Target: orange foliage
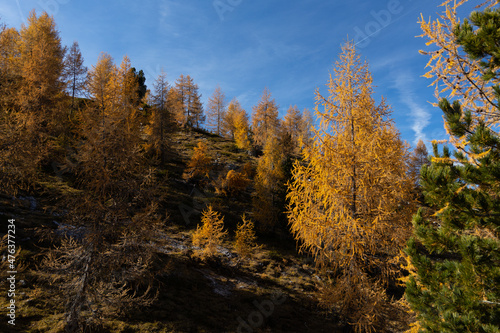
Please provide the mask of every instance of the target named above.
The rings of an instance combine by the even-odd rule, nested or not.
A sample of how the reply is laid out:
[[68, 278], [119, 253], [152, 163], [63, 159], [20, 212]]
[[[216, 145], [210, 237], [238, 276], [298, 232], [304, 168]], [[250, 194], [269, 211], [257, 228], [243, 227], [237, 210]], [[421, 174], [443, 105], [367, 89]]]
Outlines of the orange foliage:
[[202, 226], [198, 225], [197, 229], [192, 236], [193, 245], [199, 247], [200, 249], [196, 251], [196, 254], [205, 260], [206, 259], [214, 257], [218, 252], [218, 247], [222, 245], [223, 238], [228, 232], [223, 230], [224, 226], [223, 217], [217, 212], [213, 210], [211, 204], [207, 209], [203, 211], [202, 220], [201, 218]]
[[252, 251], [256, 246], [256, 242], [255, 244], [256, 237], [254, 229], [254, 223], [246, 218], [245, 213], [242, 216], [242, 223], [238, 224], [235, 236], [235, 248], [237, 252], [241, 257], [245, 258], [251, 255]]
[[[321, 126], [315, 130], [314, 144], [304, 149], [304, 163], [295, 162], [293, 173], [293, 180], [289, 185], [289, 222], [296, 239], [301, 242], [301, 250], [312, 252], [318, 266], [325, 269], [325, 282], [335, 297], [324, 297], [324, 304], [329, 307], [339, 305], [357, 328], [382, 330], [388, 304], [388, 299], [382, 287], [397, 277], [400, 272], [392, 259], [404, 246], [411, 229], [410, 217], [413, 212], [410, 208], [412, 183], [407, 171], [408, 152], [406, 143], [402, 141], [390, 118], [390, 109], [383, 101], [377, 105], [372, 97], [372, 78], [367, 64], [362, 62], [352, 43], [346, 43], [328, 83], [329, 97], [324, 97], [316, 92], [317, 103], [316, 112]], [[375, 309], [368, 317], [355, 315], [368, 308]], [[328, 271], [337, 272], [334, 280], [329, 281]], [[351, 290], [347, 294], [341, 290]]]
[[229, 170], [225, 178], [221, 181], [219, 186], [216, 186], [216, 191], [218, 194], [229, 195], [233, 195], [233, 196], [237, 195], [246, 189], [250, 182], [245, 173], [232, 170]]
[[276, 131], [279, 123], [278, 114], [278, 106], [273, 98], [272, 100], [270, 91], [266, 88], [263, 92], [261, 99], [257, 105], [253, 107], [252, 120], [252, 129], [253, 131], [255, 144], [264, 147], [266, 143], [269, 136]]
[[[479, 120], [483, 120], [488, 125], [499, 125], [499, 119], [497, 103], [493, 86], [484, 80], [479, 59], [473, 59], [463, 52], [462, 48], [457, 42], [454, 30], [460, 22], [457, 12], [468, 0], [454, 1], [447, 0], [442, 3], [444, 9], [438, 19], [426, 21], [422, 16], [419, 21], [423, 33], [419, 36], [427, 39], [426, 45], [433, 45], [432, 51], [419, 51], [430, 58], [426, 66], [430, 70], [423, 76], [434, 80], [432, 84], [435, 88], [435, 95], [438, 102], [442, 98], [456, 98], [461, 100], [461, 104], [464, 109], [471, 110], [474, 116]], [[488, 0], [477, 7], [494, 5], [497, 1]], [[463, 146], [463, 142], [456, 142], [451, 142], [457, 146]], [[437, 101], [430, 104], [437, 106]]]
[[202, 177], [209, 178], [209, 174], [212, 169], [212, 161], [208, 154], [208, 147], [201, 139], [198, 143], [197, 147], [194, 148], [194, 152], [185, 172], [183, 178], [188, 180], [197, 177]]

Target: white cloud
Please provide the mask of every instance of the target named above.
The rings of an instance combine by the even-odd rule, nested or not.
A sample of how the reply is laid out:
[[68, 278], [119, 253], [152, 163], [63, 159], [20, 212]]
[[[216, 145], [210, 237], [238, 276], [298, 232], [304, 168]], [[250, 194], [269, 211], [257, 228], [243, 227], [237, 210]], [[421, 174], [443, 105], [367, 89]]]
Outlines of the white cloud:
[[416, 144], [421, 138], [424, 142], [428, 141], [426, 134], [424, 130], [430, 123], [431, 114], [422, 106], [416, 102], [416, 95], [412, 88], [413, 77], [410, 73], [404, 72], [400, 72], [395, 75], [395, 87], [399, 93], [400, 101], [409, 108], [411, 117], [413, 120], [413, 124], [411, 127], [415, 134], [415, 138], [414, 143]]
[[14, 27], [18, 28], [23, 20], [19, 6], [19, 2], [15, 1], [9, 1], [4, 3], [0, 3], [0, 22], [5, 23], [10, 27]]

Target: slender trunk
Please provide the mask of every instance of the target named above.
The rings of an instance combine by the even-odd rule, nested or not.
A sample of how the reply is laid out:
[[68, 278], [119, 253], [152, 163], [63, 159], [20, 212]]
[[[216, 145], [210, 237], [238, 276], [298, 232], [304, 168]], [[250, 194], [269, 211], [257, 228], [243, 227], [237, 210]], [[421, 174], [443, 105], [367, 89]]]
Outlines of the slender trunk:
[[104, 102], [104, 98], [102, 98], [101, 101], [102, 119], [102, 142], [104, 162], [104, 168], [106, 168], [107, 161], [106, 157], [105, 144], [104, 146], [105, 140], [105, 111]]
[[77, 78], [76, 76], [76, 72], [73, 73], [73, 77], [72, 94], [72, 101], [71, 108], [73, 111], [74, 107], [74, 104], [76, 88], [76, 82]]
[[163, 131], [164, 123], [163, 125], [164, 117], [164, 113], [163, 115], [164, 110], [162, 108], [160, 115], [160, 144], [161, 162], [162, 167], [164, 163], [164, 146]]
[[352, 163], [353, 170], [352, 171], [352, 199], [351, 210], [353, 219], [356, 219], [357, 213], [356, 201], [357, 197], [356, 178], [356, 154], [355, 133], [355, 129], [354, 120], [351, 113], [351, 126], [352, 144], [353, 148]]

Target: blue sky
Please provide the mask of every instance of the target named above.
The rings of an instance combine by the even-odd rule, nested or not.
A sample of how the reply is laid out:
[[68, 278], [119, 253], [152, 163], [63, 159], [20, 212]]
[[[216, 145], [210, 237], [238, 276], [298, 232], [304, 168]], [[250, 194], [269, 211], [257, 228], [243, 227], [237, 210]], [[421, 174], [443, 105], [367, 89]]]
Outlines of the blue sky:
[[101, 51], [110, 53], [118, 64], [125, 54], [130, 57], [133, 66], [145, 71], [149, 88], [163, 67], [171, 84], [182, 74], [190, 75], [199, 86], [203, 102], [211, 96], [216, 86], [220, 85], [228, 100], [236, 97], [249, 114], [258, 102], [264, 88], [268, 87], [280, 107], [280, 116], [284, 115], [290, 105], [314, 110], [314, 92], [317, 87], [324, 93], [329, 73], [339, 54], [341, 45], [348, 38], [356, 40], [360, 54], [368, 61], [374, 80], [377, 102], [382, 95], [393, 108], [393, 117], [403, 138], [413, 146], [420, 137], [423, 141], [446, 139], [441, 112], [427, 103], [434, 100], [433, 88], [427, 86], [432, 82], [422, 77], [428, 58], [417, 51], [425, 48], [425, 39], [415, 37], [421, 34], [417, 21], [421, 14], [435, 18], [441, 9], [439, 0], [355, 0], [347, 1], [305, 0], [301, 1], [279, 0], [144, 0], [140, 1], [70, 0], [11, 0], [0, 3], [0, 19], [9, 26], [19, 28], [33, 8], [40, 14], [44, 10], [54, 16], [64, 44], [70, 46], [74, 40], [79, 42], [87, 67], [95, 64]]

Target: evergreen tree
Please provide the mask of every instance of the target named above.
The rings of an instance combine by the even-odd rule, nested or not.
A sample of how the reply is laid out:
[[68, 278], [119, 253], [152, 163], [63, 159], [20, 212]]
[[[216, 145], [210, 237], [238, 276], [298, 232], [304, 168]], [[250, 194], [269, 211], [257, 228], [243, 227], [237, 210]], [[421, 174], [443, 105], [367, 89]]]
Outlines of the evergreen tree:
[[[442, 98], [456, 98], [460, 99], [462, 107], [466, 108], [472, 112], [473, 118], [482, 118], [487, 125], [498, 124], [500, 119], [496, 114], [495, 92], [492, 84], [483, 77], [484, 72], [479, 59], [465, 55], [459, 44], [454, 30], [459, 24], [461, 20], [457, 13], [462, 12], [464, 6], [468, 5], [468, 0], [453, 1], [447, 0], [441, 4], [444, 8], [438, 19], [425, 21], [422, 15], [420, 22], [422, 33], [421, 37], [426, 37], [426, 45], [432, 45], [432, 47], [421, 51], [422, 54], [429, 55], [429, 61], [425, 68], [430, 68], [424, 77], [433, 79], [432, 84], [435, 88], [435, 94], [438, 98], [433, 105], [438, 108], [438, 101]], [[497, 5], [498, 0], [485, 0], [478, 4], [477, 7]], [[490, 38], [495, 38], [493, 34]]]
[[137, 85], [137, 92], [136, 90], [137, 96], [137, 101], [141, 101], [145, 98], [148, 88], [147, 90], [147, 85], [145, 84], [146, 80], [145, 74], [144, 74], [143, 70], [141, 70], [137, 71], [135, 67], [131, 68], [131, 71], [136, 81]]
[[477, 90], [495, 91], [495, 101], [478, 91], [473, 94], [491, 100], [486, 117], [473, 116], [483, 112], [478, 108], [470, 108], [476, 104], [467, 97], [465, 104], [456, 100], [451, 104], [444, 98], [438, 104], [444, 114], [445, 125], [456, 149], [452, 155], [446, 146], [439, 155], [438, 148], [434, 143], [434, 157], [431, 165], [422, 167], [420, 182], [423, 188], [426, 202], [438, 212], [428, 217], [421, 208], [414, 218], [414, 237], [409, 241], [407, 251], [414, 269], [407, 285], [406, 296], [412, 308], [416, 311], [419, 326], [428, 332], [498, 332], [500, 328], [500, 227], [500, 139], [497, 128], [491, 121], [499, 116], [500, 86], [498, 32], [500, 28], [500, 11], [487, 9], [482, 12], [475, 12], [461, 25], [455, 26], [454, 33], [458, 44], [452, 47], [458, 49], [461, 44], [466, 53], [461, 55], [467, 62], [478, 62], [481, 68], [483, 84], [475, 86]]

